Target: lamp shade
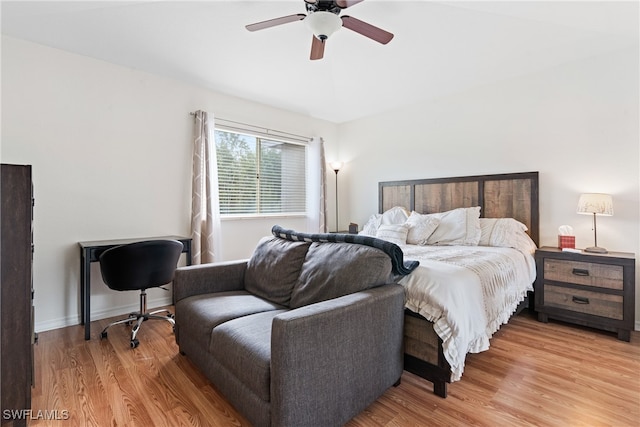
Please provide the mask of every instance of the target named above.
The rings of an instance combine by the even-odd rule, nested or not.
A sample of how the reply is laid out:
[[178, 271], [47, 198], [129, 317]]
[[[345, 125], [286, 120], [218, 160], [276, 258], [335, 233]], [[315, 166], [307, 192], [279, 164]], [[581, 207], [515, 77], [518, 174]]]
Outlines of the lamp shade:
[[585, 193], [580, 195], [580, 196], [577, 208], [577, 213], [582, 214], [594, 214], [606, 216], [613, 216], [613, 209], [612, 196], [608, 194], [596, 193]]
[[343, 166], [343, 162], [337, 161], [335, 161], [330, 164], [332, 169], [337, 172], [337, 171], [341, 170]]
[[342, 21], [339, 16], [331, 12], [323, 11], [317, 11], [309, 14], [304, 20], [309, 29], [313, 32], [314, 36], [320, 40], [325, 40], [335, 32], [342, 27]]

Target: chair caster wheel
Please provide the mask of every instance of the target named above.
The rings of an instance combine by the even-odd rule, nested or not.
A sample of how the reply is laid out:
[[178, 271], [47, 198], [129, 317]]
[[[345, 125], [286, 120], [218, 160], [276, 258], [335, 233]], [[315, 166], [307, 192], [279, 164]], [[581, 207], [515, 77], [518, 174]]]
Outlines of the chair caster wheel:
[[173, 314], [169, 314], [168, 318], [169, 316], [171, 319], [175, 319], [175, 315]]
[[134, 339], [130, 341], [130, 344], [131, 348], [135, 348], [138, 347], [139, 343], [139, 340], [138, 339]]
[[108, 332], [105, 331], [101, 332], [100, 337], [102, 339], [108, 338], [107, 337], [107, 333]]

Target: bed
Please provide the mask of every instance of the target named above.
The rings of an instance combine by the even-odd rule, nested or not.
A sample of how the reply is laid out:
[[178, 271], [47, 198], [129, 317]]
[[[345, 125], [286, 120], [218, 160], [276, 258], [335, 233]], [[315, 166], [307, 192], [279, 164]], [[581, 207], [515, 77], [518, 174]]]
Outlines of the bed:
[[[538, 172], [517, 173], [379, 182], [379, 216], [398, 207], [403, 207], [416, 214], [430, 214], [479, 207], [479, 218], [511, 218], [523, 226], [534, 248], [539, 242]], [[499, 269], [510, 272], [512, 267], [505, 267], [508, 258], [515, 258], [514, 249], [487, 250], [483, 247], [426, 246], [422, 248], [412, 245], [402, 246], [406, 259], [419, 259], [423, 265], [403, 280], [407, 294], [407, 303], [405, 307], [405, 369], [433, 383], [435, 394], [442, 397], [447, 396], [447, 384], [460, 378], [466, 354], [456, 354], [457, 350], [449, 341], [450, 335], [438, 322], [438, 315], [422, 309], [409, 292], [420, 273], [427, 279], [435, 274], [441, 276], [439, 280], [453, 284], [455, 279], [462, 282], [475, 280], [470, 271], [477, 267], [456, 262], [450, 259], [483, 259], [486, 252], [502, 252]], [[506, 317], [503, 311], [490, 327], [496, 330], [507, 321], [510, 315], [518, 313], [527, 306], [535, 275], [535, 266], [528, 265], [528, 272], [519, 272], [520, 288], [514, 291], [502, 292], [494, 298], [506, 298], [505, 304], [509, 306]], [[488, 349], [488, 339], [470, 345], [474, 353]], [[444, 269], [436, 273], [429, 267], [444, 264]], [[456, 279], [455, 268], [462, 272], [462, 276]], [[474, 311], [472, 304], [464, 310]], [[522, 289], [523, 279], [526, 285], [526, 291]], [[445, 303], [444, 309], [438, 311], [448, 311]], [[526, 280], [523, 275], [530, 274]]]

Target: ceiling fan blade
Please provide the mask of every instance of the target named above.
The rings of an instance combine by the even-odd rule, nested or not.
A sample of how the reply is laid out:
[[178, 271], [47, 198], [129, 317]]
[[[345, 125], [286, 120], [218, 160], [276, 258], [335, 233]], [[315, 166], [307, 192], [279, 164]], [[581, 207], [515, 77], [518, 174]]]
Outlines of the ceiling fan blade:
[[362, 35], [363, 35], [382, 44], [386, 44], [393, 39], [394, 35], [393, 34], [382, 29], [350, 16], [343, 16], [341, 18], [343, 22], [343, 26]]
[[336, 0], [336, 5], [343, 9], [352, 6], [361, 2], [365, 0]]
[[246, 29], [250, 31], [256, 31], [287, 23], [296, 21], [304, 19], [307, 16], [304, 14], [295, 14], [260, 22], [252, 24], [246, 25]]
[[323, 57], [326, 40], [324, 41], [319, 40], [316, 36], [312, 36], [312, 41], [310, 58], [311, 60], [315, 60], [322, 59]]

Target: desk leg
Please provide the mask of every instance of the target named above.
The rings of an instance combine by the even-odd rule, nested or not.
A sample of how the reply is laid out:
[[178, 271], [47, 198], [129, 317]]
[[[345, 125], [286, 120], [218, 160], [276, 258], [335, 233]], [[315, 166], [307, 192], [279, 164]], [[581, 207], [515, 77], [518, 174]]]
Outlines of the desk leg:
[[84, 290], [85, 272], [85, 261], [84, 250], [80, 247], [80, 303], [81, 305], [80, 309], [81, 319], [81, 324], [84, 325], [85, 323], [84, 300], [85, 288]]
[[82, 250], [81, 269], [81, 319], [85, 329], [85, 340], [90, 340], [90, 266], [90, 262], [88, 250]]
[[186, 256], [186, 265], [192, 265], [192, 256], [191, 241], [189, 241], [186, 246], [188, 246], [185, 248]]

